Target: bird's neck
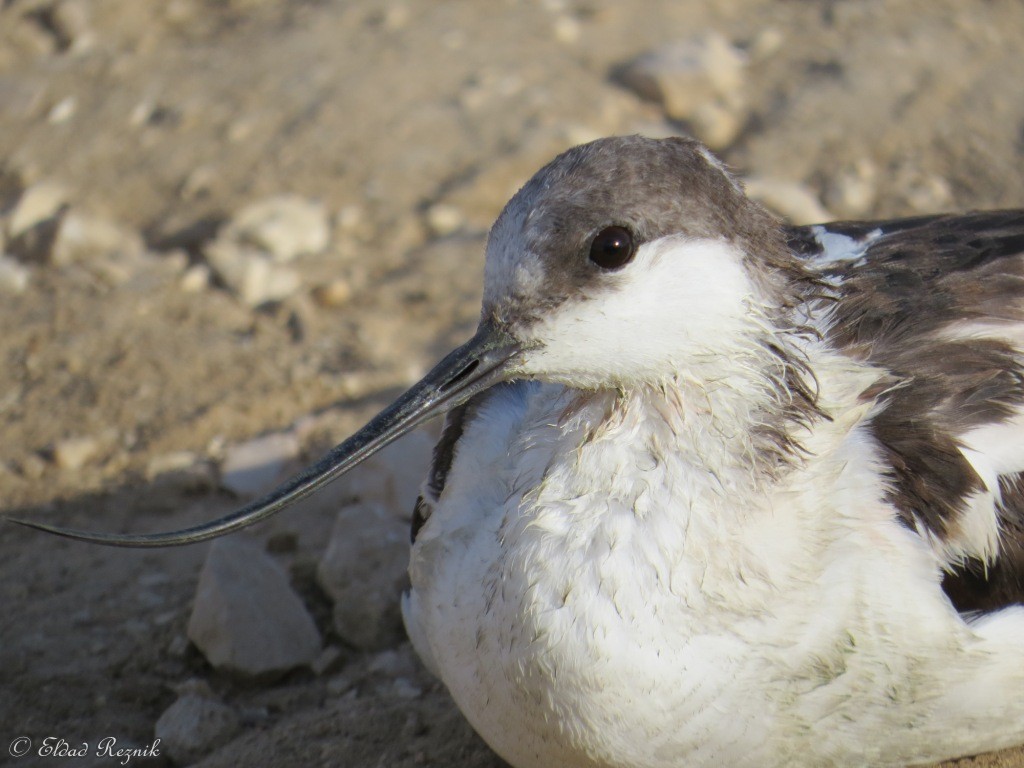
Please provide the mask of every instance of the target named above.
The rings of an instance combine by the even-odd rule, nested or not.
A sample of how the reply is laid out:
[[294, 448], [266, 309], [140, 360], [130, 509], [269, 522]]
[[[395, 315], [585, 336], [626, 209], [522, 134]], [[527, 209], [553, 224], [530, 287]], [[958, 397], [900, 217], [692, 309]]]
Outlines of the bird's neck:
[[[558, 579], [594, 567], [602, 572], [594, 578], [612, 590], [632, 590], [629, 567], [610, 572], [594, 552], [615, 552], [615, 563], [647, 562], [661, 567], [696, 600], [708, 595], [729, 595], [733, 611], [757, 610], [762, 592], [734, 586], [759, 582], [769, 591], [796, 578], [789, 567], [803, 558], [806, 567], [814, 567], [812, 552], [830, 539], [822, 532], [835, 523], [820, 513], [821, 499], [847, 462], [839, 448], [867, 414], [870, 404], [857, 404], [859, 390], [877, 375], [824, 349], [811, 350], [808, 362], [822, 382], [822, 412], [773, 390], [766, 384], [773, 376], [693, 381], [684, 376], [671, 382], [590, 391], [553, 388], [538, 391], [515, 449], [522, 460], [505, 509], [517, 510], [506, 518], [505, 541], [518, 541], [514, 556], [546, 558], [554, 541], [559, 542], [562, 565], [549, 567], [555, 587], [565, 587]], [[810, 489], [794, 478], [819, 477], [821, 486]], [[537, 574], [542, 565], [530, 560], [523, 574]]]
[[[827, 418], [819, 405], [819, 383], [811, 372], [821, 345], [775, 339], [758, 345], [752, 354], [722, 360], [719, 370], [701, 370], [698, 376], [686, 369], [658, 383], [645, 382], [622, 386], [603, 395], [604, 423], [610, 425], [625, 418], [632, 418], [637, 436], [671, 440], [672, 445], [663, 445], [691, 467], [717, 477], [733, 477], [735, 482], [749, 483], [753, 489], [773, 481], [803, 458], [802, 441], [819, 419]], [[580, 393], [579, 401], [602, 400], [599, 396]], [[590, 429], [596, 437], [603, 433], [600, 423]]]

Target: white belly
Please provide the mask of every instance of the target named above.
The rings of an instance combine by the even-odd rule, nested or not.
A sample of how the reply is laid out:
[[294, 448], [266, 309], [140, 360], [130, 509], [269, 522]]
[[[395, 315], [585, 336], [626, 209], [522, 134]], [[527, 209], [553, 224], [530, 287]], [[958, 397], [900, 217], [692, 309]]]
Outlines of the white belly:
[[[1024, 610], [1008, 613], [998, 628], [1000, 659], [990, 657], [996, 641], [975, 637], [942, 600], [926, 547], [901, 528], [842, 531], [834, 543], [815, 533], [813, 545], [805, 540], [806, 521], [782, 515], [733, 531], [731, 518], [697, 506], [674, 510], [697, 481], [642, 447], [658, 435], [634, 435], [635, 451], [569, 450], [555, 438], [573, 430], [553, 427], [564, 406], [556, 388], [521, 384], [498, 391], [467, 430], [439, 506], [417, 538], [410, 569], [413, 589], [405, 604], [406, 623], [419, 653], [443, 680], [473, 727], [515, 768], [612, 766], [630, 768], [904, 765], [1024, 740]], [[988, 698], [965, 713], [960, 702], [983, 691]], [[893, 594], [893, 584], [907, 584], [906, 594]]]

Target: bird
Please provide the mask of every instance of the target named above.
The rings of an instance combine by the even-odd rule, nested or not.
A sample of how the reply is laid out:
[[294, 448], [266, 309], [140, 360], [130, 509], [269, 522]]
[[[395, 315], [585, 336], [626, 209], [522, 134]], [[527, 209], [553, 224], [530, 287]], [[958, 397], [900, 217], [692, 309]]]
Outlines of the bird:
[[176, 546], [223, 535], [274, 515], [432, 416], [445, 419], [413, 516], [409, 585], [401, 606], [411, 643], [483, 739], [513, 768], [768, 768], [919, 765], [1024, 743], [1024, 209], [798, 226], [786, 224], [750, 198], [733, 172], [695, 139], [619, 136], [570, 148], [538, 171], [508, 202], [487, 236], [481, 318], [476, 333], [362, 429], [285, 485], [224, 518], [180, 531], [151, 534], [92, 533], [30, 520], [15, 521], [71, 537], [120, 546]]

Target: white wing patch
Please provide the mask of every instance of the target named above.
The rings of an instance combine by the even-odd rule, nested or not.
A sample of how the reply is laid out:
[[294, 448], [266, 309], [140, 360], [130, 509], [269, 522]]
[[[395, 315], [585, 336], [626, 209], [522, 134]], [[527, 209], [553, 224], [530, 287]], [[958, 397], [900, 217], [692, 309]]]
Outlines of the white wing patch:
[[1010, 419], [972, 429], [960, 437], [961, 452], [981, 478], [986, 488], [967, 499], [961, 516], [958, 521], [958, 532], [946, 545], [948, 555], [975, 557], [990, 563], [999, 555], [1000, 528], [997, 507], [1002, 501], [999, 477], [1024, 472], [1024, 412], [1019, 411]]
[[[954, 544], [961, 555], [977, 557], [986, 562], [992, 562], [999, 554], [1000, 529], [997, 509], [1002, 500], [999, 484], [1000, 477], [1024, 472], [1024, 410], [1018, 410], [1015, 414], [1004, 420], [974, 428], [958, 438], [962, 453], [983, 481], [985, 489], [966, 500], [964, 511], [959, 521], [958, 535], [947, 544], [947, 548]], [[992, 321], [962, 320], [948, 324], [937, 331], [936, 337], [953, 342], [969, 342], [977, 340], [994, 340], [1009, 344], [1019, 354], [1024, 354], [1024, 325], [1010, 321]]]
[[1004, 341], [1014, 347], [1019, 353], [1024, 354], [1024, 324], [1013, 320], [995, 320], [989, 321], [963, 320], [950, 323], [941, 328], [937, 333], [939, 339], [951, 341], [993, 340]]
[[884, 234], [880, 228], [872, 231], [860, 239], [829, 231], [825, 225], [815, 225], [810, 227], [811, 232], [822, 249], [821, 253], [813, 259], [814, 266], [823, 267], [834, 263], [853, 262], [852, 266], [863, 266], [866, 253], [871, 243]]

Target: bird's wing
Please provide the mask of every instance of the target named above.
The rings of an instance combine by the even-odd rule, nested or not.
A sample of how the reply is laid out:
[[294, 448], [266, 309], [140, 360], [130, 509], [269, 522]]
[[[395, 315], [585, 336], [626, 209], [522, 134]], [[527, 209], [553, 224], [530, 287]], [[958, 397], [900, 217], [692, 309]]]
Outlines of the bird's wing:
[[415, 543], [418, 533], [431, 515], [444, 489], [455, 455], [457, 445], [463, 434], [466, 422], [477, 405], [471, 400], [453, 409], [446, 414], [440, 437], [434, 448], [430, 467], [413, 512], [410, 536], [411, 542]]
[[475, 395], [463, 404], [449, 411], [446, 415], [438, 442], [435, 445], [430, 466], [414, 508], [411, 527], [411, 542], [415, 543], [420, 530], [427, 521], [440, 501], [464, 434], [469, 425], [476, 417], [485, 404], [505, 388], [515, 384], [500, 384]]
[[891, 498], [905, 524], [930, 539], [947, 562], [946, 592], [959, 609], [985, 611], [1024, 601], [1024, 211], [998, 211], [871, 222], [843, 222], [788, 229], [791, 249], [806, 258], [838, 295], [827, 337], [840, 351], [891, 372], [899, 384], [886, 395], [887, 405], [873, 420], [872, 428], [891, 470]]

